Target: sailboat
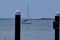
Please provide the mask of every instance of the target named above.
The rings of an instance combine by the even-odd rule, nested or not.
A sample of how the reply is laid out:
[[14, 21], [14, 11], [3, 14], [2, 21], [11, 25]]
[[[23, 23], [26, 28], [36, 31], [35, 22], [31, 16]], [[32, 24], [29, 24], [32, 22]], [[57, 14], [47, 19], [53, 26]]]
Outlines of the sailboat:
[[27, 19], [24, 19], [22, 22], [22, 24], [31, 24], [31, 21], [29, 17], [29, 4], [27, 2]]

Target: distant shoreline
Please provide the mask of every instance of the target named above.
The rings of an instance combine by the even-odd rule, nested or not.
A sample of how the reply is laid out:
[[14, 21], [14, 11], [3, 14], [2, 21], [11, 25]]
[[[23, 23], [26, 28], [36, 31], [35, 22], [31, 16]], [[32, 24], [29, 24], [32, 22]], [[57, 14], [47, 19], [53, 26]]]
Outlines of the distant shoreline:
[[54, 18], [41, 18], [41, 20], [54, 20]]
[[10, 20], [15, 18], [0, 18], [0, 20]]
[[[54, 20], [54, 18], [39, 18], [37, 19], [28, 19], [31, 20]], [[10, 20], [15, 18], [0, 18], [0, 20]], [[27, 19], [25, 18], [20, 18], [23, 19]]]

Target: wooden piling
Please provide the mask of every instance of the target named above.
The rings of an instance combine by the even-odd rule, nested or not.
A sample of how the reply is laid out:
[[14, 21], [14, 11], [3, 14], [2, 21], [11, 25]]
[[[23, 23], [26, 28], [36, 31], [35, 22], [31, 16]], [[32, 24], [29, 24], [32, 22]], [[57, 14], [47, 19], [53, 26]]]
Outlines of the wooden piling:
[[59, 16], [55, 16], [55, 21], [53, 23], [53, 27], [55, 30], [55, 40], [59, 40]]
[[21, 16], [19, 11], [17, 11], [15, 15], [15, 40], [20, 40], [20, 26], [21, 22], [20, 24], [21, 18]]

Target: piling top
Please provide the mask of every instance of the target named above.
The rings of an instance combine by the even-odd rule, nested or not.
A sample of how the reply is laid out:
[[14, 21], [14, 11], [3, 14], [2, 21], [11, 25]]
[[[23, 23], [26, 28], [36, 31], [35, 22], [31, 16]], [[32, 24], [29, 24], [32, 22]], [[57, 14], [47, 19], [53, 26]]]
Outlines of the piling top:
[[20, 12], [19, 8], [18, 10], [17, 8], [16, 12]]
[[55, 16], [59, 16], [60, 18], [60, 12], [57, 11]]
[[16, 10], [16, 15], [20, 15], [20, 13], [21, 13], [19, 9]]

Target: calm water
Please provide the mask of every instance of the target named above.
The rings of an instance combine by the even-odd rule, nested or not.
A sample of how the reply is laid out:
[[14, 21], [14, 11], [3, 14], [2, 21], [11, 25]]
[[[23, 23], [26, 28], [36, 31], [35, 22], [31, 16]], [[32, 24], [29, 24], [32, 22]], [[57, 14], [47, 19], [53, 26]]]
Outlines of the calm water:
[[[54, 40], [54, 35], [55, 37], [53, 26], [53, 20], [31, 20], [31, 24], [21, 24], [21, 40]], [[15, 20], [11, 20], [13, 19], [9, 20], [0, 20], [0, 40], [16, 40], [14, 39], [15, 33], [14, 35], [15, 30], [14, 32], [15, 28]]]

